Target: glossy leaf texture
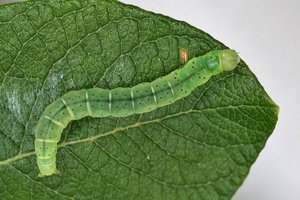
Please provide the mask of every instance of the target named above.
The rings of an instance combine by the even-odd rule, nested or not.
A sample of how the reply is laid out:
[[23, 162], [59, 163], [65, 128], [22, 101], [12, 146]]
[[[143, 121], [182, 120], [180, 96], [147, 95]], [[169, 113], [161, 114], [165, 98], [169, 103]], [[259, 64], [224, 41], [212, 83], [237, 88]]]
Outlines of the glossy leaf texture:
[[179, 54], [180, 49], [187, 50], [190, 58], [204, 54], [212, 50], [227, 48], [223, 44], [202, 31], [183, 22], [114, 1], [104, 0], [78, 1], [31, 1], [0, 6], [0, 179], [0, 197], [6, 199], [230, 199], [242, 183], [276, 125], [278, 113], [278, 108], [243, 61], [234, 71], [215, 76], [206, 84], [198, 88], [189, 96], [175, 103], [149, 113], [122, 118], [85, 118], [71, 123], [64, 131], [58, 147], [57, 164], [61, 174], [42, 178], [38, 177], [38, 171], [34, 149], [34, 131], [38, 120], [46, 106], [68, 91], [99, 87], [103, 88], [130, 87], [142, 82], [152, 81], [182, 66]]

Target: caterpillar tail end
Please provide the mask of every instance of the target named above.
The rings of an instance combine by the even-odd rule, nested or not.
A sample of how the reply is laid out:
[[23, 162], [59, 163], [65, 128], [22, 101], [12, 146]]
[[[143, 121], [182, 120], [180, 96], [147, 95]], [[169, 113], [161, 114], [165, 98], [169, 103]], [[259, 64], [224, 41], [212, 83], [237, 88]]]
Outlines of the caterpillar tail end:
[[37, 158], [37, 161], [39, 169], [40, 170], [39, 177], [49, 176], [53, 174], [57, 174], [58, 170], [56, 168], [56, 158], [54, 157], [50, 158]]
[[40, 167], [40, 173], [37, 175], [40, 177], [49, 176], [55, 174], [59, 174], [60, 172], [56, 169], [56, 165], [54, 164], [55, 165], [47, 166]]
[[229, 49], [224, 49], [226, 50], [221, 50], [221, 56], [222, 70], [225, 71], [229, 71], [233, 70], [238, 66], [236, 65], [240, 62], [240, 58], [237, 53], [233, 50]]
[[44, 175], [41, 171], [38, 175], [38, 177], [42, 177], [49, 176], [54, 174], [55, 175], [60, 174], [60, 171], [56, 169], [53, 173], [49, 175], [45, 174]]

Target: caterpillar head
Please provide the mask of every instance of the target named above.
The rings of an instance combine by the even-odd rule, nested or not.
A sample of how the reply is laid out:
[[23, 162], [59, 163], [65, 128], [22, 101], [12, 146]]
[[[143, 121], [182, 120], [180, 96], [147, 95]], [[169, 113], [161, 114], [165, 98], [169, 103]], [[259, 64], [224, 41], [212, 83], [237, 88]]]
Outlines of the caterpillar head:
[[230, 71], [236, 68], [238, 63], [240, 62], [240, 58], [239, 57], [235, 51], [230, 49], [224, 49], [226, 50], [221, 50], [220, 53], [221, 65], [222, 71]]
[[206, 54], [205, 56], [205, 60], [207, 68], [212, 74], [217, 74], [224, 71], [230, 71], [236, 68], [238, 63], [239, 63], [240, 59], [236, 52], [234, 50], [228, 49], [224, 49], [226, 50], [220, 50], [212, 51]]

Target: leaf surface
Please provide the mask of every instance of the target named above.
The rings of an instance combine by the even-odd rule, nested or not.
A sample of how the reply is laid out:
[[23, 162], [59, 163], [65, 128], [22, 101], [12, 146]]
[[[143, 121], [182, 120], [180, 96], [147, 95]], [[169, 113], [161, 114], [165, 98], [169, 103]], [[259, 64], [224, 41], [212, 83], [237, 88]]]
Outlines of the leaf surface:
[[191, 95], [170, 105], [149, 113], [122, 118], [86, 118], [70, 123], [63, 133], [58, 148], [57, 162], [60, 174], [42, 178], [38, 177], [38, 171], [34, 149], [34, 131], [38, 120], [46, 106], [68, 91], [97, 87], [105, 88], [130, 87], [142, 82], [152, 81], [180, 67], [179, 48], [188, 49], [190, 58], [204, 54], [214, 49], [224, 49], [224, 45], [207, 34], [185, 23], [114, 1], [31, 1], [0, 6], [0, 185], [0, 199], [230, 199], [234, 193], [242, 183], [273, 130], [277, 121], [278, 108], [243, 61], [235, 71], [215, 76], [206, 84], [197, 88]]

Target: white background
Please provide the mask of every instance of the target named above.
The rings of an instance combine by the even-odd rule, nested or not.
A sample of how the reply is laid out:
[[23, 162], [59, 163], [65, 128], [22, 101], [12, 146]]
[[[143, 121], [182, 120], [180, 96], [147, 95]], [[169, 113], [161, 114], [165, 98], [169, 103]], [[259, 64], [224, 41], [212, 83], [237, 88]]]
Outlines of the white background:
[[207, 1], [193, 0], [121, 0], [122, 2], [136, 5], [144, 9], [170, 16], [176, 19], [185, 21], [194, 26], [208, 33], [231, 48], [237, 50], [242, 58], [256, 75], [263, 86], [272, 99], [280, 106], [279, 120], [275, 130], [267, 142], [266, 146], [251, 169], [249, 175], [242, 186], [234, 196], [234, 200], [300, 200], [300, 194], [300, 88], [300, 0], [211, 0]]

